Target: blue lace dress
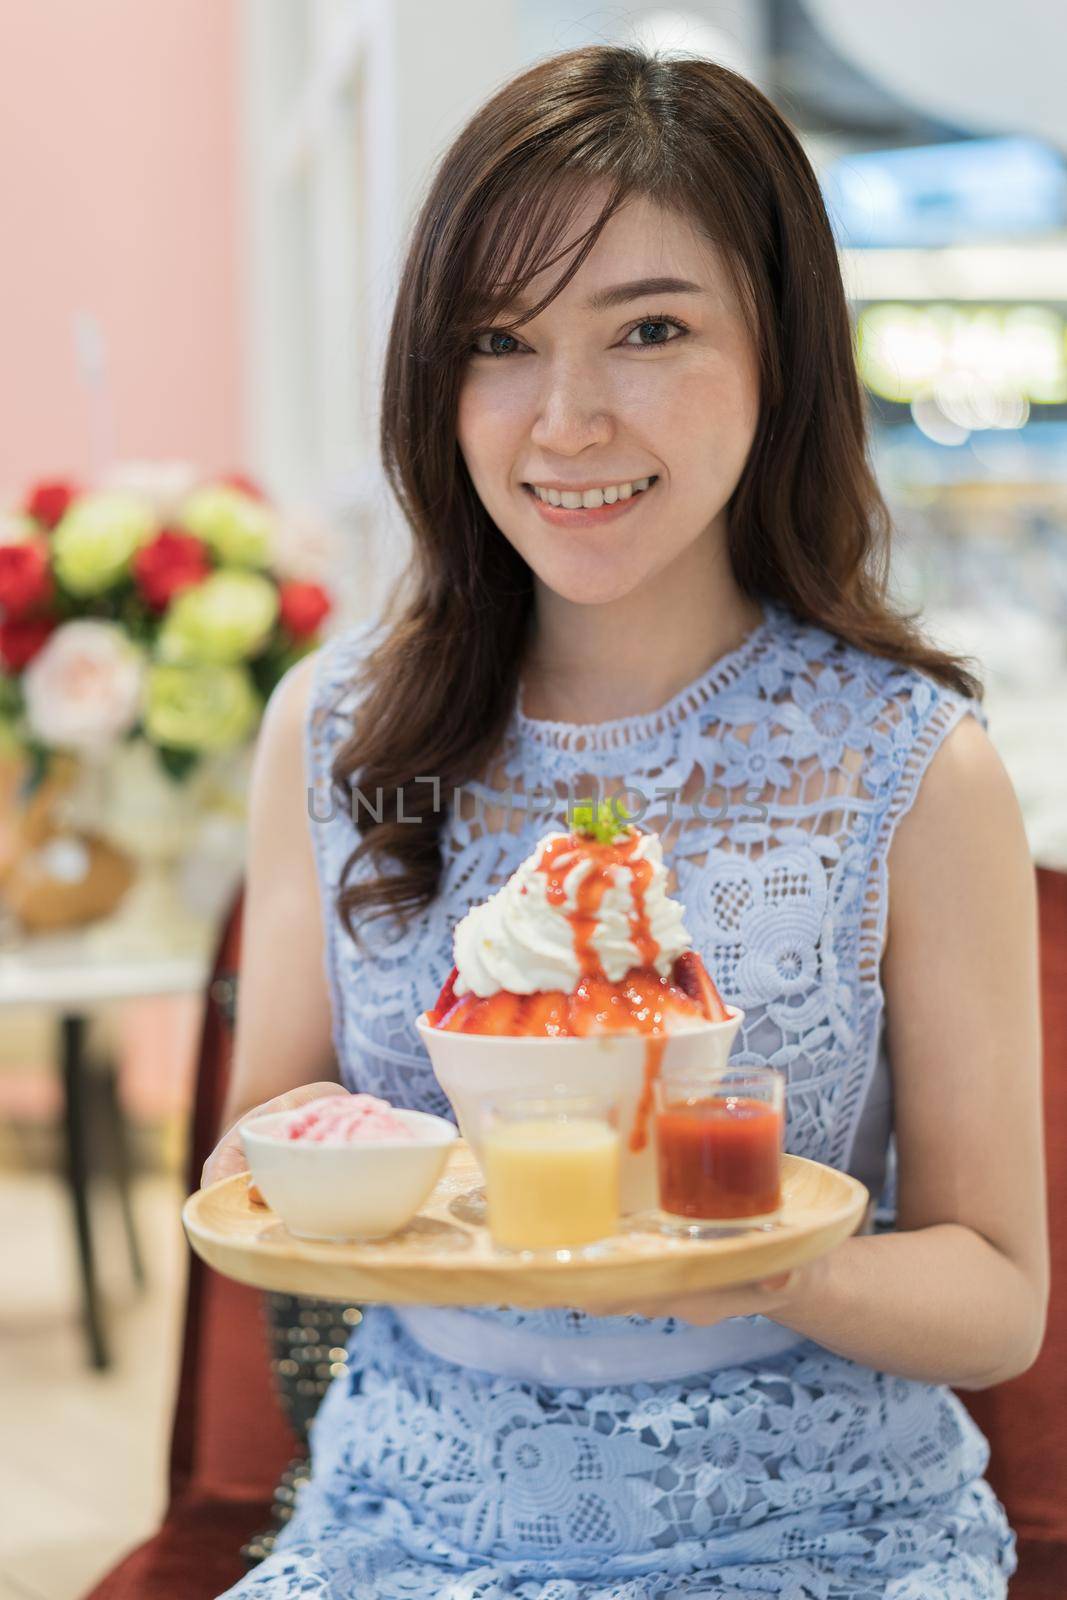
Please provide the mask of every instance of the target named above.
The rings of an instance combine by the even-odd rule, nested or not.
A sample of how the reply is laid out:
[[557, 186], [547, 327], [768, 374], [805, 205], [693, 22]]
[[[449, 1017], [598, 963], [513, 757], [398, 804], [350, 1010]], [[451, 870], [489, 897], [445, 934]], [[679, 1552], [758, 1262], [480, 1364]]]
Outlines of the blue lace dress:
[[[995, 1600], [1015, 1568], [1015, 1539], [984, 1475], [989, 1445], [951, 1390], [862, 1367], [758, 1315], [700, 1330], [672, 1319], [594, 1318], [574, 1311], [368, 1307], [313, 1425], [313, 1474], [272, 1556], [229, 1591], [227, 1600], [313, 1596], [342, 1600], [664, 1600], [669, 1596], [806, 1600]], [[585, 726], [530, 719], [517, 704], [494, 768], [446, 795], [445, 866], [440, 896], [406, 928], [377, 921], [361, 958], [331, 910], [336, 882], [355, 837], [350, 813], [330, 802], [328, 764], [350, 712], [353, 668], [373, 631], [363, 624], [334, 640], [321, 654], [307, 737], [336, 1047], [346, 1084], [405, 1105], [450, 1114], [412, 1024], [449, 971], [454, 921], [497, 888], [549, 828], [561, 825], [568, 797], [622, 790], [642, 826], [659, 830], [691, 935], [724, 995], [747, 1013], [733, 1059], [771, 1064], [787, 1074], [788, 1149], [857, 1174], [882, 1203], [866, 1226], [893, 1226], [892, 1084], [885, 1049], [880, 962], [886, 928], [887, 850], [935, 749], [960, 718], [979, 709], [921, 674], [847, 646], [770, 604], [758, 629], [656, 713]]]

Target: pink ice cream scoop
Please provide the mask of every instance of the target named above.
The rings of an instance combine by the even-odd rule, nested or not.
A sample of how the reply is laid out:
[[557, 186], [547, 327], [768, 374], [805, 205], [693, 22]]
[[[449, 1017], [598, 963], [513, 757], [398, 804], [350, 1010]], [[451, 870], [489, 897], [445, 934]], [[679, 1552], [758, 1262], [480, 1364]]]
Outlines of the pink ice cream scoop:
[[294, 1111], [291, 1118], [278, 1131], [280, 1137], [290, 1140], [337, 1144], [400, 1140], [414, 1143], [416, 1137], [411, 1128], [397, 1116], [387, 1101], [368, 1094], [360, 1093], [344, 1095], [327, 1095], [308, 1102]]

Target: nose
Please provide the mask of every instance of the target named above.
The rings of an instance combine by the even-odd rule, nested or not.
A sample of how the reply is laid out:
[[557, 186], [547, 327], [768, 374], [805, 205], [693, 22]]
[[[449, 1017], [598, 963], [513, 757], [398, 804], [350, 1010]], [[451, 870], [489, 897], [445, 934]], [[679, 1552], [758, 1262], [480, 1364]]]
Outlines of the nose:
[[609, 412], [603, 404], [603, 393], [595, 373], [569, 362], [558, 363], [548, 372], [538, 397], [537, 412], [531, 432], [531, 441], [541, 449], [561, 455], [577, 454], [591, 445], [602, 444], [611, 440], [614, 426]]

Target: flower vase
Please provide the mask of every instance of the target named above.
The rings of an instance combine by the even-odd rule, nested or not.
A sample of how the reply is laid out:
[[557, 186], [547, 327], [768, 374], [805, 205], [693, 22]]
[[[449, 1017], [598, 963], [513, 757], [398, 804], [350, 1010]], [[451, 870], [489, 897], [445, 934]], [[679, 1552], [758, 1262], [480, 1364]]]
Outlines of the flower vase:
[[160, 954], [201, 954], [210, 938], [205, 920], [188, 903], [182, 891], [180, 869], [191, 848], [202, 813], [205, 773], [199, 769], [180, 779], [171, 777], [163, 768], [154, 749], [140, 738], [114, 746], [108, 753], [82, 761], [79, 781], [67, 807], [69, 820], [103, 836], [129, 856], [136, 865], [136, 877], [114, 916], [92, 928], [88, 936], [101, 954], [113, 948]]

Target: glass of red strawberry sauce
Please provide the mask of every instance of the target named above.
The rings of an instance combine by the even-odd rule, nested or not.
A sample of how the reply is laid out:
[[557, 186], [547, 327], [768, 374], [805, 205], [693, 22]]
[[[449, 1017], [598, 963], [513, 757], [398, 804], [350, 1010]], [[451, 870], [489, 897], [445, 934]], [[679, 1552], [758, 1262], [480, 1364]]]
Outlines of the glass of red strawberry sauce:
[[655, 1123], [661, 1228], [692, 1237], [717, 1236], [725, 1229], [773, 1224], [781, 1206], [781, 1156], [784, 1143], [784, 1076], [770, 1067], [727, 1067], [721, 1073], [659, 1078], [655, 1085], [656, 1114]]

